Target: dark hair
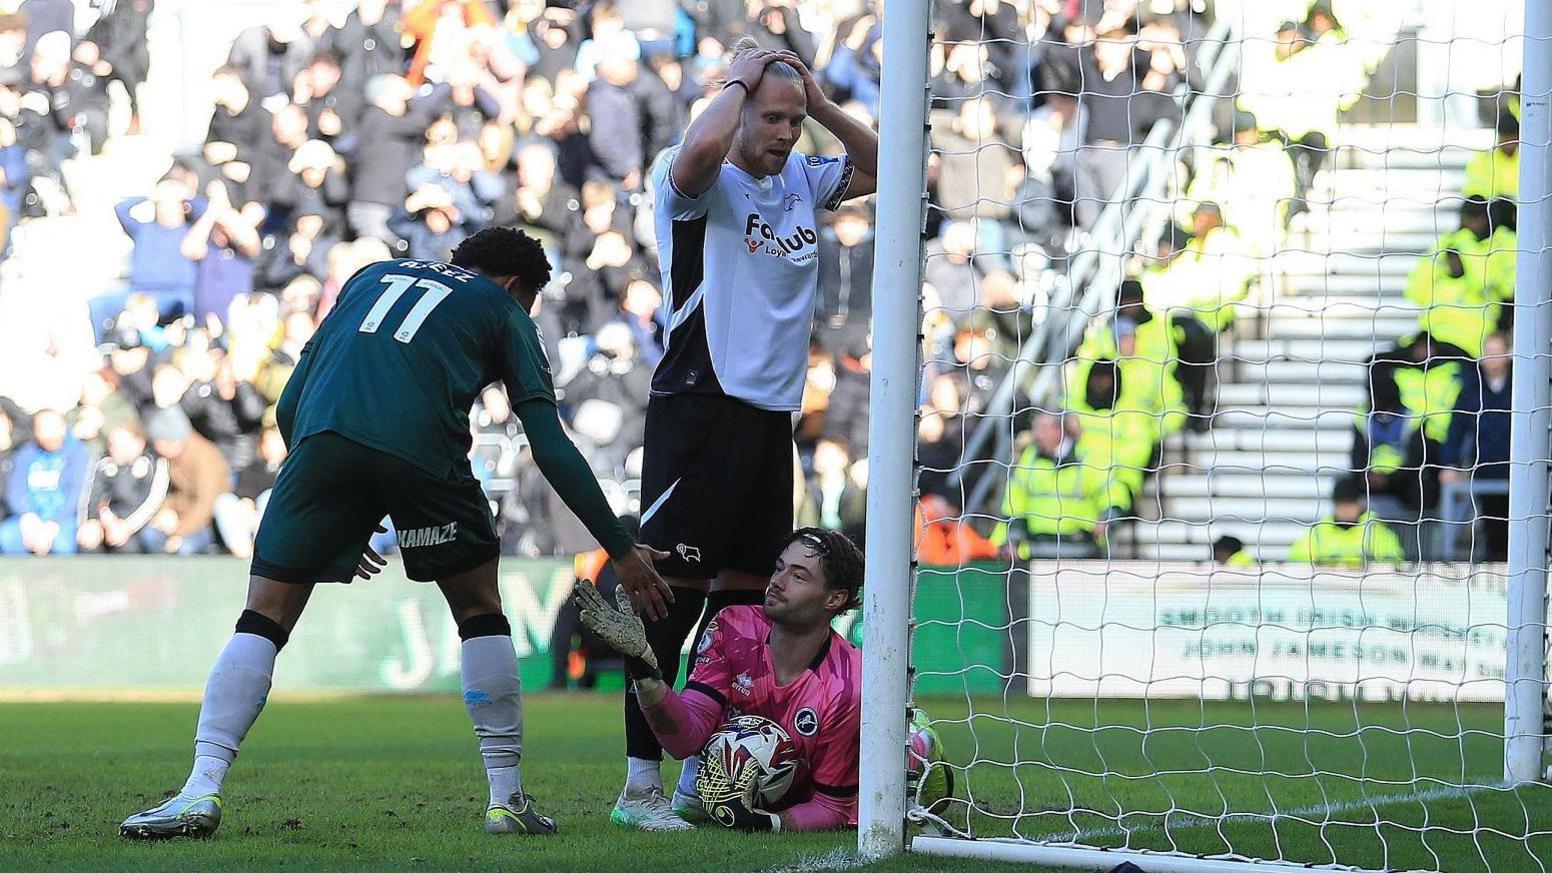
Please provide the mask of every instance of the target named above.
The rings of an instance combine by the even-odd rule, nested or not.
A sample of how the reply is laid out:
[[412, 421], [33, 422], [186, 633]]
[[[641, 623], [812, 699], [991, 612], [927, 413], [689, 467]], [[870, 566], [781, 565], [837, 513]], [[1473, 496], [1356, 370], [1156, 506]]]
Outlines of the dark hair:
[[1473, 195], [1462, 200], [1460, 211], [1460, 217], [1463, 223], [1470, 219], [1487, 220], [1489, 213], [1489, 205], [1487, 200], [1479, 195]]
[[1139, 280], [1130, 278], [1122, 281], [1119, 286], [1118, 293], [1118, 300], [1122, 301], [1129, 300], [1141, 301], [1144, 297], [1144, 289], [1142, 284]]
[[1245, 548], [1243, 541], [1236, 537], [1229, 535], [1224, 535], [1219, 538], [1212, 544], [1212, 548], [1215, 555], [1221, 551], [1226, 552], [1230, 555], [1241, 551]]
[[848, 600], [838, 612], [843, 613], [861, 605], [860, 593], [864, 575], [864, 557], [862, 551], [844, 534], [813, 527], [805, 527], [792, 532], [780, 546], [783, 551], [794, 543], [802, 543], [811, 555], [818, 557], [824, 572], [826, 590], [843, 590], [849, 593]]
[[1349, 475], [1337, 479], [1332, 488], [1332, 503], [1366, 503], [1366, 493], [1365, 482], [1361, 477], [1354, 475]]
[[540, 242], [522, 231], [511, 227], [488, 227], [465, 239], [452, 252], [451, 261], [453, 265], [473, 269], [488, 277], [518, 277], [527, 287], [537, 290], [548, 284], [551, 273], [551, 266]]

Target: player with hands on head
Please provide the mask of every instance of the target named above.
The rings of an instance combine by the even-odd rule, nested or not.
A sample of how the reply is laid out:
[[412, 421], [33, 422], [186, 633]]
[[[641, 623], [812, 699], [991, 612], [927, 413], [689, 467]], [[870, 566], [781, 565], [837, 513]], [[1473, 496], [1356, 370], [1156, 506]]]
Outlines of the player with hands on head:
[[[876, 190], [878, 140], [874, 131], [829, 100], [802, 62], [790, 53], [765, 51], [748, 37], [735, 44], [725, 84], [689, 125], [681, 142], [658, 156], [649, 178], [667, 313], [666, 353], [655, 369], [645, 421], [642, 485], [642, 539], [672, 553], [658, 568], [676, 595], [666, 615], [646, 614], [646, 636], [669, 687], [678, 680], [678, 651], [727, 605], [761, 603], [775, 556], [793, 528], [793, 414], [801, 408], [819, 279], [818, 214]], [[624, 702], [627, 777], [610, 817], [615, 823], [646, 830], [686, 829], [682, 815], [696, 767], [688, 762], [672, 803], [664, 794], [660, 770], [663, 751], [629, 688]], [[793, 151], [808, 118], [829, 129], [845, 150], [844, 156], [806, 155]]]
[[483, 758], [490, 790], [484, 828], [491, 833], [554, 834], [556, 823], [539, 812], [521, 784], [522, 704], [516, 653], [498, 589], [499, 541], [488, 501], [470, 466], [469, 409], [488, 384], [502, 381], [540, 471], [610, 556], [622, 587], [645, 614], [662, 615], [674, 597], [651, 563], [667, 555], [636, 543], [612, 511], [588, 465], [562, 429], [543, 341], [529, 314], [551, 267], [538, 241], [512, 228], [482, 229], [459, 245], [450, 262], [398, 259], [367, 265], [346, 282], [333, 309], [305, 347], [277, 405], [277, 425], [290, 450], [255, 540], [246, 607], [209, 677], [196, 731], [194, 768], [178, 795], [121, 823], [121, 835], [140, 839], [212, 835], [221, 821], [224, 777], [269, 693], [274, 666], [317, 583], [369, 579], [386, 563], [366, 545], [384, 516], [392, 518], [408, 578], [437, 582], [460, 635], [463, 696]]
[[832, 619], [858, 605], [864, 565], [862, 552], [842, 534], [806, 527], [787, 535], [760, 605], [729, 605], [710, 622], [696, 647], [694, 665], [684, 691], [676, 692], [667, 684], [642, 622], [624, 601], [614, 608], [588, 583], [579, 580], [574, 591], [582, 623], [625, 656], [627, 671], [648, 724], [665, 750], [680, 760], [698, 753], [732, 714], [764, 717], [782, 728], [795, 744], [803, 764], [799, 778], [774, 809], [763, 809], [755, 798], [758, 782], [753, 780], [740, 796], [705, 807], [688, 810], [730, 827], [752, 831], [817, 830], [856, 825], [861, 687], [861, 653], [831, 627]]

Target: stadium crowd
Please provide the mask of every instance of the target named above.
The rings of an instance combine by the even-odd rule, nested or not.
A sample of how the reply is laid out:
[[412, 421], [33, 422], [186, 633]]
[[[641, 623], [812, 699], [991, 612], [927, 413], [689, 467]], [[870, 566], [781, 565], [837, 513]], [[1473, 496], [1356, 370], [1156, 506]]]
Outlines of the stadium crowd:
[[[298, 354], [354, 270], [385, 257], [443, 258], [468, 233], [491, 222], [519, 226], [541, 239], [557, 269], [535, 315], [549, 344], [566, 423], [621, 514], [633, 509], [650, 372], [662, 354], [663, 303], [643, 171], [717, 87], [732, 40], [745, 34], [798, 55], [851, 114], [873, 121], [880, 89], [881, 13], [874, 0], [342, 0], [241, 32], [214, 78], [208, 134], [141, 196], [117, 205], [117, 220], [134, 245], [120, 284], [95, 290], [81, 314], [96, 341], [51, 391], [0, 401], [0, 553], [247, 551], [285, 451], [272, 411]], [[930, 59], [933, 91], [920, 438], [922, 561], [951, 562], [994, 554], [1100, 554], [1110, 525], [1128, 517], [1168, 433], [1211, 427], [1213, 361], [1259, 279], [1257, 259], [1274, 251], [1326, 158], [1336, 122], [1378, 60], [1371, 43], [1351, 40], [1328, 4], [1295, 2], [1289, 22], [1263, 40], [1246, 40], [1238, 112], [1220, 118], [1218, 142], [1187, 155], [1179, 212], [1153, 250], [1134, 256], [1114, 307], [1084, 335], [1059, 398], [1036, 398], [1000, 499], [1007, 525], [979, 532], [960, 520], [972, 480], [950, 480], [970, 429], [1038, 321], [1070, 253], [1083, 243], [1154, 123], [1178, 118], [1177, 87], [1200, 88], [1208, 17], [1190, 0], [956, 0], [938, 3]], [[26, 0], [0, 20], [0, 226], [71, 210], [70, 162], [90, 160], [123, 131], [109, 131], [112, 80], [134, 89], [146, 77], [148, 0], [101, 3], [96, 23], [78, 33], [72, 0]], [[863, 537], [873, 247], [871, 205], [846, 205], [820, 231], [820, 298], [797, 444], [803, 463], [799, 521]], [[1460, 237], [1442, 241], [1435, 269], [1408, 291], [1427, 306], [1422, 335], [1374, 365], [1396, 385], [1408, 425], [1379, 424], [1398, 411], [1379, 387], [1355, 434], [1370, 456], [1423, 432], [1456, 467], [1490, 459], [1441, 415], [1458, 402], [1499, 403], [1495, 389], [1437, 390], [1434, 342], [1454, 342], [1458, 382], [1496, 339], [1461, 342], [1459, 313], [1502, 313], [1502, 252], [1513, 243], [1500, 199], [1469, 200]], [[588, 549], [586, 534], [527, 462], [521, 429], [498, 386], [472, 412], [473, 460], [512, 554], [569, 554]], [[1475, 176], [1488, 198], [1502, 198], [1514, 140], [1510, 132]], [[1407, 479], [1366, 461], [1370, 494]], [[837, 145], [809, 124], [799, 151], [830, 154]], [[1490, 353], [1478, 383], [1503, 385]], [[1481, 275], [1499, 296], [1477, 303]]]

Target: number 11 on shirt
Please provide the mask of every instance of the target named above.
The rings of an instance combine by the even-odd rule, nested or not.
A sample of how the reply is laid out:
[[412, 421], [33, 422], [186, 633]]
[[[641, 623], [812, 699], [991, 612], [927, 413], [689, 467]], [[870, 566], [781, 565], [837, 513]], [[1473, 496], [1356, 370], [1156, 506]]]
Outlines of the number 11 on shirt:
[[392, 307], [412, 285], [426, 290], [424, 294], [408, 313], [398, 329], [393, 335], [395, 340], [408, 344], [434, 308], [452, 294], [451, 288], [434, 280], [396, 274], [383, 276], [381, 280], [387, 286], [358, 328], [361, 333], [376, 333]]

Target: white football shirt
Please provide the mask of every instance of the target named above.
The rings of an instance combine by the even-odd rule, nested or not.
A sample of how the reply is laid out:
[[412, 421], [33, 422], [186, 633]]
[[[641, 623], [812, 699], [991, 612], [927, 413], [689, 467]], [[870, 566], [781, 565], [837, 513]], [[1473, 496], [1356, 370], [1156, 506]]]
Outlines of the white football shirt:
[[674, 187], [669, 170], [680, 149], [676, 146], [662, 153], [652, 171], [655, 230], [668, 320], [665, 355], [654, 373], [653, 394], [723, 394], [766, 410], [797, 411], [801, 404], [818, 285], [817, 209], [836, 210], [850, 182], [854, 167], [849, 158], [808, 156], [793, 152], [780, 173], [758, 180], [725, 160], [713, 186], [694, 198]]

